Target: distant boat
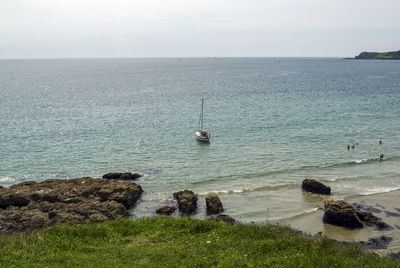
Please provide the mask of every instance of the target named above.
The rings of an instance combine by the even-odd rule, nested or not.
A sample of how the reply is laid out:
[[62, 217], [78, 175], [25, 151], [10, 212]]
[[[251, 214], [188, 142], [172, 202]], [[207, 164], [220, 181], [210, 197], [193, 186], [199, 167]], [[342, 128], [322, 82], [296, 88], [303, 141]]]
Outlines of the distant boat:
[[201, 110], [199, 122], [199, 128], [195, 133], [197, 140], [201, 141], [202, 142], [209, 142], [210, 140], [210, 133], [203, 129], [203, 123], [204, 115], [203, 111], [204, 105], [204, 99], [201, 99]]

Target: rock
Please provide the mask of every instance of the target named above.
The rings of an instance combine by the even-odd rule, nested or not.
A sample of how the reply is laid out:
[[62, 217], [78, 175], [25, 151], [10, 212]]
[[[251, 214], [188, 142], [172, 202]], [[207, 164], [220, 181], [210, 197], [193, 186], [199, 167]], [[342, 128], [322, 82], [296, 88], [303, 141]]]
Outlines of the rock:
[[217, 194], [215, 193], [208, 193], [205, 199], [206, 201], [206, 205], [207, 215], [213, 215], [222, 213], [224, 209], [223, 210], [223, 206]]
[[400, 214], [398, 213], [393, 212], [389, 211], [385, 211], [386, 216], [389, 217], [400, 217]]
[[302, 189], [306, 191], [318, 194], [325, 195], [330, 195], [331, 193], [331, 188], [313, 179], [304, 179], [302, 183]]
[[0, 207], [1, 209], [5, 209], [9, 207], [10, 206], [20, 207], [25, 206], [29, 203], [30, 200], [23, 194], [17, 193], [12, 193], [9, 191], [2, 191], [0, 197]]
[[387, 247], [393, 239], [393, 238], [383, 235], [377, 238], [369, 238], [367, 242], [363, 241], [359, 242], [360, 246], [365, 249], [386, 249]]
[[166, 215], [168, 216], [175, 212], [176, 208], [174, 207], [168, 206], [164, 206], [164, 207], [157, 209], [156, 212], [157, 214]]
[[382, 219], [374, 215], [371, 211], [376, 211], [380, 212], [381, 211], [373, 207], [369, 206], [363, 204], [353, 203], [353, 207], [356, 211], [357, 215], [361, 221], [368, 225], [375, 225], [375, 227], [379, 230], [391, 229], [392, 227], [384, 222], [383, 221]]
[[209, 219], [211, 220], [220, 221], [230, 224], [234, 224], [236, 220], [228, 215], [224, 214], [222, 214], [215, 216], [211, 216]]
[[382, 212], [382, 210], [362, 203], [352, 203], [352, 206], [357, 210], [359, 210], [367, 212], [378, 213]]
[[192, 191], [188, 190], [184, 190], [184, 191], [177, 192], [173, 194], [174, 198], [178, 201], [178, 207], [182, 214], [186, 214], [187, 215], [195, 213], [195, 212], [197, 208], [197, 197]]
[[324, 201], [325, 211], [323, 218], [323, 222], [335, 225], [351, 228], [363, 228], [363, 223], [359, 218], [355, 209], [348, 203], [342, 200], [336, 201], [332, 200]]
[[391, 229], [391, 226], [382, 221], [382, 219], [374, 215], [371, 211], [381, 211], [371, 207], [363, 204], [353, 203], [355, 204], [350, 204], [342, 200], [338, 201], [329, 200], [324, 202], [325, 210], [323, 221], [326, 223], [352, 228], [361, 228], [364, 224], [369, 225], [374, 225], [378, 230]]
[[135, 180], [141, 177], [142, 177], [142, 175], [137, 173], [132, 173], [129, 172], [125, 173], [108, 173], [104, 175], [103, 174], [103, 179], [116, 180]]
[[103, 214], [99, 213], [94, 213], [90, 215], [89, 218], [92, 221], [97, 222], [101, 222], [109, 219]]
[[0, 230], [0, 234], [5, 233], [24, 232], [65, 222], [72, 223], [81, 223], [93, 221], [103, 221], [109, 219], [116, 219], [129, 216], [128, 209], [134, 206], [141, 195], [143, 191], [141, 187], [134, 183], [122, 183], [113, 181], [98, 179], [86, 178], [63, 180], [50, 179], [39, 183], [33, 182], [25, 182], [0, 191]]

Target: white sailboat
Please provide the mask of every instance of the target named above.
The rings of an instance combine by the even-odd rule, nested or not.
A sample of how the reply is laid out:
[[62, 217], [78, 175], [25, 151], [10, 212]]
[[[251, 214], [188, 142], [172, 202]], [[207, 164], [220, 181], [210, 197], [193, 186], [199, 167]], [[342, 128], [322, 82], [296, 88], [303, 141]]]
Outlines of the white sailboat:
[[201, 110], [199, 122], [199, 128], [195, 133], [197, 140], [201, 141], [202, 142], [209, 142], [210, 140], [210, 133], [203, 129], [203, 122], [204, 116], [203, 112], [204, 104], [204, 99], [202, 99], [201, 106]]

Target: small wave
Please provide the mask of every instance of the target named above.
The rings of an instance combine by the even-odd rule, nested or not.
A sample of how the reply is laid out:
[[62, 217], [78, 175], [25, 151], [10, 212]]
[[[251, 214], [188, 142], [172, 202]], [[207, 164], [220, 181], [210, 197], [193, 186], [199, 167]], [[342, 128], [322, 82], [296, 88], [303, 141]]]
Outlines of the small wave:
[[304, 210], [294, 214], [283, 217], [278, 218], [278, 220], [292, 220], [300, 218], [313, 213], [319, 210], [321, 208], [317, 207], [313, 207], [313, 208], [304, 209]]
[[213, 191], [203, 192], [198, 193], [198, 195], [203, 196], [205, 196], [211, 193], [220, 194], [237, 194], [242, 193], [249, 192], [252, 190], [246, 189], [235, 189], [233, 190], [217, 190]]
[[159, 168], [148, 168], [143, 170], [143, 173], [146, 177], [146, 175], [148, 176], [161, 174], [162, 170]]
[[270, 191], [277, 190], [285, 188], [293, 187], [297, 187], [297, 184], [293, 183], [294, 184], [286, 184], [274, 185], [257, 187], [252, 189], [245, 189], [247, 188], [242, 189], [224, 190], [219, 190], [203, 192], [197, 193], [202, 196], [210, 193], [223, 194], [238, 194], [251, 192]]
[[[400, 160], [400, 156], [391, 156], [393, 157], [388, 157], [381, 160], [378, 158], [373, 158], [357, 160], [351, 160], [353, 161], [334, 163], [330, 164], [314, 165], [308, 165], [287, 169], [274, 170], [270, 171], [254, 173], [237, 174], [233, 174], [218, 176], [214, 178], [192, 182], [192, 184], [204, 184], [220, 180], [228, 179], [237, 179], [260, 178], [283, 174], [293, 174], [297, 172], [309, 172], [311, 171], [328, 169], [344, 167], [354, 166], [362, 164], [368, 164], [379, 163], [387, 161], [391, 161]], [[338, 179], [332, 179], [334, 181]]]
[[[199, 184], [203, 184], [213, 182], [219, 180], [216, 178], [210, 178], [212, 179], [208, 179], [197, 181], [191, 182], [191, 184], [195, 185]], [[231, 176], [227, 176], [225, 177], [229, 177]]]
[[387, 193], [400, 190], [400, 187], [378, 187], [380, 188], [375, 188], [369, 189], [365, 191], [358, 194], [358, 196], [366, 196], [378, 194]]
[[353, 161], [357, 164], [366, 163], [364, 162], [368, 161], [368, 159], [365, 159], [361, 160], [355, 160]]
[[314, 208], [303, 209], [305, 210], [301, 211], [289, 214], [290, 215], [283, 215], [276, 217], [275, 217], [272, 219], [270, 219], [275, 221], [288, 220], [292, 220], [300, 218], [313, 213], [319, 210], [321, 208], [317, 207], [312, 207]]
[[0, 176], [0, 183], [12, 183], [16, 181], [15, 178], [13, 178], [6, 176]]
[[298, 185], [297, 183], [294, 183], [290, 184], [283, 184], [275, 185], [263, 186], [255, 188], [249, 191], [266, 191], [277, 190], [285, 188], [290, 188], [297, 187]]
[[303, 214], [310, 214], [320, 209], [318, 208], [320, 207], [316, 207], [308, 209], [307, 209], [303, 211]]
[[[347, 182], [354, 182], [364, 180], [372, 180], [376, 181], [376, 175], [362, 175], [358, 176], [346, 176], [342, 177], [324, 178], [316, 178], [319, 180], [317, 181], [329, 183], [330, 182], [342, 182], [340, 183]], [[385, 173], [384, 173], [379, 174], [385, 177], [383, 178], [393, 179], [398, 178], [400, 174], [399, 173], [387, 172]]]
[[372, 162], [381, 161], [386, 161], [390, 159], [371, 158], [370, 159], [366, 159], [356, 160], [346, 163], [347, 164], [367, 164]]
[[354, 160], [347, 162], [343, 162], [331, 164], [323, 165], [319, 166], [321, 169], [328, 168], [342, 167], [349, 166], [357, 165], [362, 164], [367, 164], [381, 162], [390, 161], [399, 160], [400, 158], [399, 156], [391, 156], [393, 157], [388, 157], [383, 159], [377, 158], [370, 158], [366, 159]]

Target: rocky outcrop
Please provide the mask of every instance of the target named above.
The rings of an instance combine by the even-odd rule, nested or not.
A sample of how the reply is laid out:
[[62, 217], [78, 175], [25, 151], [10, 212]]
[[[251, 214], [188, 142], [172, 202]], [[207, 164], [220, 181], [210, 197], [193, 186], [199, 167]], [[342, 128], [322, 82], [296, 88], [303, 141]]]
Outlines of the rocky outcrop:
[[365, 59], [384, 60], [400, 60], [400, 49], [399, 51], [381, 52], [363, 52], [361, 53], [353, 59]]
[[324, 195], [330, 195], [331, 193], [331, 188], [313, 179], [304, 179], [302, 183], [302, 189], [309, 192]]
[[66, 222], [73, 223], [80, 223], [92, 221], [103, 221], [109, 219], [116, 219], [128, 216], [128, 209], [134, 206], [141, 195], [143, 191], [141, 187], [133, 183], [121, 183], [85, 177], [85, 178], [66, 180], [48, 180], [41, 182], [25, 182], [0, 191], [0, 233], [22, 232]]
[[355, 209], [348, 203], [342, 200], [336, 201], [335, 200], [324, 201], [325, 211], [323, 218], [323, 222], [335, 225], [351, 228], [363, 228], [363, 223], [359, 218], [357, 214]]
[[177, 207], [165, 206], [163, 207], [162, 207], [156, 210], [156, 213], [162, 215], [166, 215], [168, 216], [175, 212], [176, 208]]
[[230, 224], [234, 224], [236, 220], [230, 216], [225, 214], [221, 214], [216, 216], [211, 216], [209, 219], [211, 220], [220, 221]]
[[220, 200], [217, 194], [215, 193], [208, 193], [205, 199], [206, 201], [206, 207], [207, 215], [213, 215], [222, 213], [224, 209], [223, 208], [222, 202]]
[[376, 216], [370, 211], [369, 207], [361, 204], [350, 204], [342, 200], [336, 201], [330, 200], [324, 202], [325, 210], [323, 221], [326, 223], [352, 228], [360, 228], [364, 226], [364, 224], [368, 225], [372, 225], [380, 230], [393, 228], [391, 226], [382, 221], [382, 219]]
[[184, 190], [184, 191], [177, 192], [173, 194], [174, 198], [177, 200], [179, 209], [182, 214], [186, 214], [187, 215], [195, 213], [195, 212], [197, 208], [197, 197], [192, 191], [188, 190]]
[[103, 175], [103, 179], [116, 180], [130, 181], [138, 179], [138, 178], [142, 177], [142, 175], [137, 173], [133, 173], [128, 172], [124, 173], [108, 173]]
[[358, 204], [356, 203], [352, 205], [354, 207], [357, 214], [357, 215], [361, 221], [368, 225], [372, 225], [376, 227], [379, 230], [391, 229], [392, 227], [384, 222], [383, 221], [382, 219], [376, 216], [371, 212], [371, 208], [362, 204]]

